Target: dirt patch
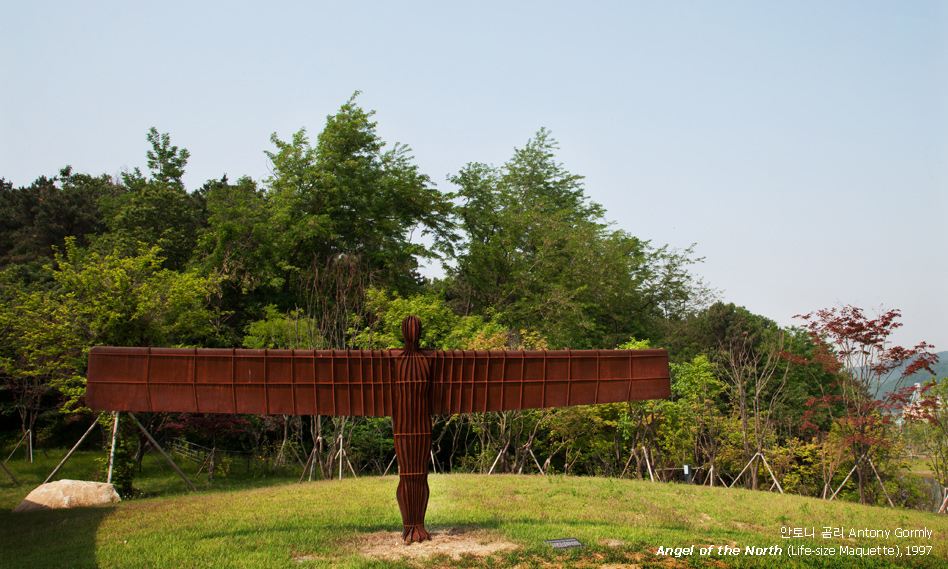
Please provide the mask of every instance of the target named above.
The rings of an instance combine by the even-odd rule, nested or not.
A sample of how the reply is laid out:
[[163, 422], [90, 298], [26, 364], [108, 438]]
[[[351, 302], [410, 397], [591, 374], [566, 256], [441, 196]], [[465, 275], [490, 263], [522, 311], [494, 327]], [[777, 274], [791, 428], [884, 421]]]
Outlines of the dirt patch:
[[427, 559], [441, 554], [458, 560], [465, 555], [481, 557], [503, 551], [517, 549], [517, 545], [507, 540], [497, 533], [484, 530], [471, 530], [460, 528], [453, 528], [445, 530], [431, 532], [434, 539], [420, 543], [404, 544], [400, 533], [392, 532], [380, 532], [363, 535], [360, 540], [359, 551], [364, 557], [397, 560], [404, 558], [413, 559]]

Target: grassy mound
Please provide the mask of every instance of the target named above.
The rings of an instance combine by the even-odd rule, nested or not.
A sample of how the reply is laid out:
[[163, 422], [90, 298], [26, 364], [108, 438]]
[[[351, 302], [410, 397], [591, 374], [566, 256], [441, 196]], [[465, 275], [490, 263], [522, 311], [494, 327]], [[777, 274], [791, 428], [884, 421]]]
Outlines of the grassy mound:
[[[948, 516], [756, 492], [613, 479], [523, 476], [431, 475], [427, 526], [438, 534], [442, 547], [398, 544], [401, 520], [395, 498], [396, 476], [303, 483], [228, 492], [206, 492], [131, 500], [117, 506], [11, 514], [7, 502], [0, 516], [0, 567], [400, 567], [404, 566], [483, 567], [655, 567], [719, 566], [923, 567], [948, 566]], [[544, 540], [576, 537], [585, 549], [554, 550]], [[930, 530], [931, 537], [898, 537], [896, 531]], [[843, 536], [822, 537], [823, 527], [841, 528]], [[788, 537], [794, 529], [804, 530], [808, 537]]]

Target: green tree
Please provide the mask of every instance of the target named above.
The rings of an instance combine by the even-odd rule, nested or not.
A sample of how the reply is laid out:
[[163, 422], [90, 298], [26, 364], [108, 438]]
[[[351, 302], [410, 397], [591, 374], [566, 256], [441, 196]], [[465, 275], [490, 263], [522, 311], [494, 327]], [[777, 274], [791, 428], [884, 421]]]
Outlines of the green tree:
[[9, 393], [12, 403], [5, 411], [18, 413], [22, 432], [33, 431], [38, 417], [45, 409], [43, 399], [56, 390], [54, 386], [81, 382], [77, 372], [84, 367], [81, 348], [81, 332], [69, 310], [59, 301], [56, 294], [38, 287], [31, 289], [18, 280], [10, 278], [10, 271], [4, 271], [0, 276], [0, 372], [1, 388]]
[[269, 205], [264, 193], [250, 177], [242, 177], [234, 184], [229, 184], [226, 177], [218, 181], [210, 181], [203, 186], [208, 214], [208, 225], [200, 239], [203, 263], [206, 270], [217, 272], [232, 286], [236, 294], [245, 295], [273, 283], [272, 251], [269, 218]]
[[674, 379], [672, 385], [673, 400], [662, 406], [663, 422], [661, 432], [661, 445], [667, 456], [673, 457], [682, 464], [706, 467], [709, 473], [715, 466], [720, 440], [725, 427], [725, 418], [720, 408], [720, 399], [725, 390], [725, 384], [716, 377], [714, 366], [705, 355], [698, 355], [690, 362], [670, 365]]
[[67, 239], [64, 253], [55, 255], [55, 265], [47, 267], [53, 284], [48, 290], [36, 287], [19, 291], [14, 300], [3, 308], [7, 348], [17, 356], [11, 359], [22, 364], [13, 367], [17, 373], [44, 374], [67, 398], [67, 409], [78, 403], [84, 393], [84, 370], [88, 349], [94, 345], [149, 346], [198, 345], [214, 333], [215, 314], [207, 305], [207, 298], [215, 292], [216, 280], [193, 272], [181, 273], [162, 268], [160, 249], [154, 247], [131, 257], [79, 248], [71, 239]]
[[[81, 409], [85, 388], [84, 375], [89, 348], [94, 345], [157, 346], [200, 344], [213, 333], [214, 312], [206, 307], [206, 298], [214, 292], [215, 281], [192, 272], [180, 273], [161, 268], [160, 250], [156, 247], [131, 257], [78, 247], [72, 238], [66, 238], [64, 253], [56, 253], [54, 264], [45, 266], [43, 286], [10, 278], [11, 271], [5, 271], [0, 278], [0, 373], [4, 388], [12, 394], [13, 408], [19, 413], [24, 431], [32, 430], [39, 415], [58, 402], [66, 412]], [[63, 395], [50, 402], [47, 395], [56, 391]]]
[[271, 224], [270, 209], [265, 192], [250, 177], [242, 177], [232, 184], [225, 178], [207, 182], [201, 190], [206, 200], [207, 223], [199, 240], [199, 265], [205, 274], [212, 274], [220, 277], [222, 318], [222, 330], [229, 330], [228, 338], [221, 338], [225, 345], [237, 344], [248, 323], [262, 316], [267, 305], [293, 306], [291, 302], [282, 301], [278, 292], [283, 290], [282, 271], [278, 270], [274, 246], [274, 230]]
[[[912, 424], [921, 444], [921, 448], [929, 458], [929, 465], [940, 488], [948, 488], [948, 378], [935, 379], [917, 390], [917, 399], [905, 409], [903, 416]], [[948, 507], [948, 495], [937, 508], [939, 513], [944, 513]]]
[[581, 177], [566, 170], [555, 158], [556, 142], [548, 131], [543, 128], [501, 168], [471, 162], [449, 180], [459, 188], [453, 194], [457, 223], [464, 236], [456, 248], [457, 266], [450, 268], [452, 301], [458, 312], [465, 315], [493, 311], [496, 320], [513, 329], [534, 329], [556, 346], [577, 348], [615, 346], [635, 335], [642, 337], [651, 332], [647, 320], [664, 317], [691, 295], [687, 266], [693, 262], [691, 251], [677, 252], [657, 248], [622, 231], [611, 230], [604, 219], [604, 209], [585, 196]]
[[[389, 150], [377, 134], [372, 112], [366, 112], [355, 103], [356, 94], [328, 119], [314, 146], [303, 128], [286, 141], [272, 134], [273, 151], [266, 152], [272, 164], [272, 175], [259, 186], [246, 177], [231, 185], [223, 181], [206, 184], [208, 226], [200, 241], [204, 270], [223, 276], [224, 304], [237, 318], [232, 324], [240, 335], [250, 320], [263, 316], [265, 307], [272, 305], [278, 314], [302, 310], [303, 316], [316, 324], [324, 338], [317, 343], [322, 347], [344, 348], [350, 340], [345, 336], [354, 319], [362, 318], [365, 290], [372, 284], [408, 295], [418, 291], [418, 259], [430, 257], [450, 248], [449, 203], [416, 168], [407, 146], [397, 144]], [[418, 236], [433, 235], [432, 246], [421, 245]]]
[[104, 254], [94, 249], [82, 249], [67, 241], [65, 254], [57, 254], [53, 277], [60, 288], [57, 294], [79, 325], [86, 345], [155, 346], [196, 345], [214, 334], [214, 313], [207, 306], [208, 297], [215, 293], [216, 278], [201, 276], [197, 271], [179, 272], [164, 268], [161, 249], [156, 246], [141, 250], [135, 256], [124, 256], [117, 253]]
[[342, 256], [357, 256], [375, 282], [403, 290], [417, 282], [417, 257], [433, 257], [435, 249], [412, 241], [414, 230], [423, 235], [432, 234], [437, 246], [447, 246], [450, 236], [448, 219], [450, 205], [413, 163], [409, 147], [397, 143], [388, 151], [376, 132], [376, 123], [370, 120], [374, 112], [366, 112], [355, 103], [356, 93], [336, 114], [329, 117], [313, 148], [304, 129], [299, 130], [290, 141], [283, 141], [274, 134], [270, 138], [277, 150], [266, 153], [272, 163], [273, 176], [266, 180], [272, 222], [271, 228], [278, 268], [282, 271], [283, 286], [289, 288], [304, 275], [324, 266], [328, 260]]
[[41, 263], [52, 258], [54, 247], [63, 247], [66, 237], [75, 237], [80, 244], [87, 244], [96, 235], [105, 231], [104, 217], [99, 207], [100, 200], [108, 199], [123, 191], [108, 175], [95, 177], [85, 174], [74, 174], [71, 167], [67, 166], [61, 170], [58, 176], [51, 178], [41, 176], [28, 187], [14, 188], [7, 182], [0, 180], [0, 252], [0, 266], [12, 264]]
[[366, 317], [351, 330], [354, 346], [366, 349], [390, 349], [402, 347], [401, 324], [405, 316], [414, 315], [420, 317], [423, 323], [421, 347], [431, 349], [504, 349], [508, 347], [508, 334], [504, 328], [479, 316], [457, 316], [442, 297], [435, 293], [424, 293], [405, 297], [377, 288], [367, 290]]
[[146, 153], [150, 176], [146, 178], [138, 168], [122, 174], [122, 180], [128, 191], [112, 199], [103, 202], [108, 217], [109, 235], [105, 248], [116, 248], [126, 255], [132, 255], [142, 247], [160, 247], [164, 254], [164, 263], [167, 268], [180, 269], [187, 264], [196, 248], [198, 231], [202, 216], [202, 204], [200, 198], [187, 193], [182, 178], [190, 154], [187, 149], [181, 149], [170, 144], [170, 136], [166, 133], [161, 134], [152, 126], [146, 138], [153, 148]]

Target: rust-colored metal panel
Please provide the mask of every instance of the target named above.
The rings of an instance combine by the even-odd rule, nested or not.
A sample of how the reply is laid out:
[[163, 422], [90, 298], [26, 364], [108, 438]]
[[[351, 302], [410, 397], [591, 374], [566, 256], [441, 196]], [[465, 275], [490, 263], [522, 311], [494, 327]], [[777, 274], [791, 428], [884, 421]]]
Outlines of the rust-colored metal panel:
[[433, 413], [441, 414], [528, 409], [666, 398], [670, 395], [670, 386], [667, 351], [663, 350], [502, 351], [455, 351], [433, 352]]
[[[86, 401], [91, 408], [123, 411], [354, 416], [389, 416], [392, 409], [392, 366], [402, 351], [322, 350], [246, 350], [94, 347], [90, 352]], [[670, 395], [667, 356], [665, 350], [587, 350], [575, 351], [418, 351], [432, 361], [432, 413], [442, 414], [526, 409], [664, 398]]]
[[125, 411], [161, 411], [190, 413], [387, 416], [391, 414], [392, 357], [402, 351], [320, 350], [258, 350], [95, 347], [90, 350], [87, 378], [86, 404], [92, 408]]

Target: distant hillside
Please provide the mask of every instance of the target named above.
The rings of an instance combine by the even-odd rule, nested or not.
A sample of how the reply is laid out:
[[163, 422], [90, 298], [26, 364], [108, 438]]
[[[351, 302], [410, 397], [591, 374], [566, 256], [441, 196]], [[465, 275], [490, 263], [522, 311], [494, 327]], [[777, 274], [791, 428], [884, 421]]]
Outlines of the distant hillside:
[[[897, 385], [900, 374], [900, 370], [895, 370], [886, 381], [883, 382], [879, 394], [879, 398], [899, 387], [909, 386], [915, 383], [919, 383], [923, 384], [931, 381], [932, 377], [927, 371], [919, 372], [908, 377], [899, 385]], [[936, 353], [940, 361], [932, 368], [936, 378], [948, 378], [948, 351]]]

